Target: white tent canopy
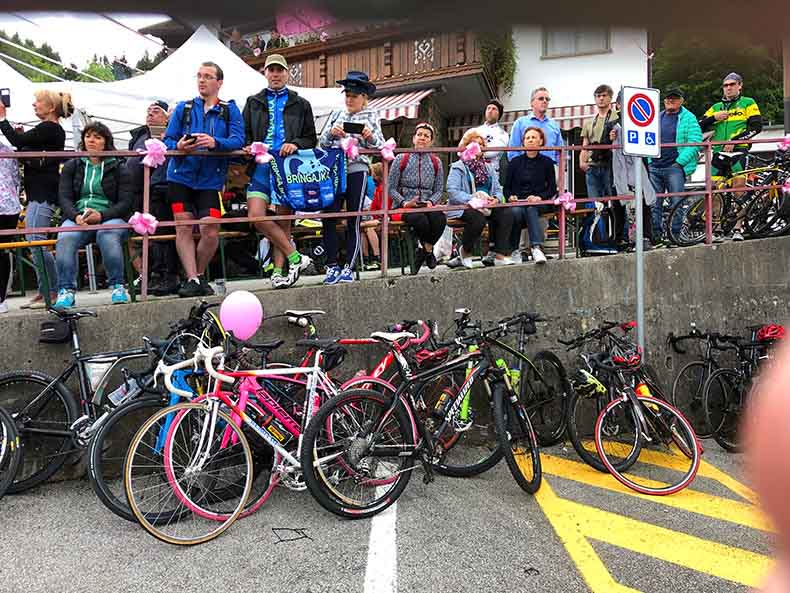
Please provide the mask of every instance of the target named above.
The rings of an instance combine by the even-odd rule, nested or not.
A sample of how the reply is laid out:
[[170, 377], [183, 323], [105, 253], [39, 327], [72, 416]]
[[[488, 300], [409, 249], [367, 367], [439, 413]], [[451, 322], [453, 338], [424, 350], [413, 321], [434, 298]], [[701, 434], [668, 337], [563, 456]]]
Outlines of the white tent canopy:
[[[74, 105], [92, 118], [104, 121], [114, 132], [117, 148], [125, 149], [129, 130], [144, 123], [146, 110], [153, 101], [163, 99], [173, 107], [179, 101], [194, 97], [197, 93], [196, 73], [202, 61], [216, 62], [224, 71], [224, 81], [220, 94], [222, 100], [234, 99], [241, 110], [247, 98], [266, 87], [266, 79], [225, 46], [206, 28], [202, 26], [179, 49], [148, 73], [125, 80], [103, 83], [69, 81], [45, 83], [32, 83], [0, 59], [0, 87], [12, 89], [12, 108], [7, 112], [11, 121], [36, 123], [31, 105], [33, 91], [44, 88], [71, 93]], [[343, 97], [337, 88], [321, 89], [290, 87], [310, 102], [317, 120], [323, 120], [334, 109], [343, 109]], [[73, 146], [71, 139], [72, 121], [67, 120], [62, 123], [67, 133], [67, 145]]]

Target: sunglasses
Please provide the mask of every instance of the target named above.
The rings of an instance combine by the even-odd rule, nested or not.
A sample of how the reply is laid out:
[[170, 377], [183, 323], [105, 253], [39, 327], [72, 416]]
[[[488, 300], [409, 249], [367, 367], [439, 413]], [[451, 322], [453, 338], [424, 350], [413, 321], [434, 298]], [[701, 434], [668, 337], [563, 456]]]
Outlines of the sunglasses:
[[542, 97], [535, 97], [535, 100], [543, 101], [547, 101], [548, 103], [551, 99], [549, 97], [545, 97], [541, 96]]
[[739, 83], [735, 82], [731, 82], [729, 83], [724, 83], [723, 86], [725, 88], [735, 86]]

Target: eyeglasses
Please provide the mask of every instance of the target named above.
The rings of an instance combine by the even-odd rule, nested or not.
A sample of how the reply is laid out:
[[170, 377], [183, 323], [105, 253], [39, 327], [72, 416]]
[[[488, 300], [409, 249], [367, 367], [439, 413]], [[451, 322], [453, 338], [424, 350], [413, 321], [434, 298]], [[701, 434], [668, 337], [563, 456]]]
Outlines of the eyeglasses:
[[216, 76], [205, 74], [197, 74], [196, 77], [197, 80], [208, 80], [206, 81], [212, 80], [216, 80], [217, 78]]
[[544, 96], [538, 96], [540, 97], [535, 97], [535, 100], [542, 101], [546, 101], [548, 102], [552, 100], [548, 97]]
[[739, 83], [736, 82], [732, 82], [728, 83], [724, 83], [723, 86], [724, 88], [728, 87], [735, 86]]

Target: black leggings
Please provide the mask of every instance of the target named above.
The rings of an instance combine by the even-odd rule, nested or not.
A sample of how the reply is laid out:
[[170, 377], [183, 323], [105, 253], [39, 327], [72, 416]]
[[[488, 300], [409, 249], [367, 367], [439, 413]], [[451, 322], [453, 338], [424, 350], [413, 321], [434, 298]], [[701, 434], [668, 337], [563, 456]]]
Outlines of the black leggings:
[[510, 208], [496, 208], [491, 210], [491, 216], [487, 219], [479, 210], [469, 209], [464, 210], [461, 219], [465, 222], [462, 238], [462, 245], [465, 253], [471, 253], [476, 242], [480, 237], [487, 222], [492, 224], [493, 229], [494, 251], [502, 255], [509, 255], [511, 252], [509, 243], [513, 221], [513, 216]]
[[426, 244], [433, 245], [438, 241], [444, 231], [446, 224], [446, 215], [442, 212], [415, 212], [402, 215], [402, 219], [413, 231], [425, 248]]
[[[6, 300], [7, 293], [11, 283], [12, 265], [11, 250], [2, 250], [0, 253], [0, 304]], [[16, 229], [19, 214], [13, 214], [11, 215], [0, 215], [0, 230]], [[17, 240], [16, 236], [10, 235], [0, 236], [0, 243], [10, 243]]]
[[[340, 212], [345, 203], [347, 212], [358, 212], [361, 208], [367, 184], [367, 171], [352, 172], [347, 177], [346, 193], [337, 195], [332, 208], [327, 212]], [[339, 219], [335, 218], [322, 219], [324, 249], [325, 249], [327, 266], [338, 265], [338, 241], [336, 225]], [[346, 239], [346, 264], [353, 270], [359, 255], [360, 218], [348, 217], [347, 222]]]

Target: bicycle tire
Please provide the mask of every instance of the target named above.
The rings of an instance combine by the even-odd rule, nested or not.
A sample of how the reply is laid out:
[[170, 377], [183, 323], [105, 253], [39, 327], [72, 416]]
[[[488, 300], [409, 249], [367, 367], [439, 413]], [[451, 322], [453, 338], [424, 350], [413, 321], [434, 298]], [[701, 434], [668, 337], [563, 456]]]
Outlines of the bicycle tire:
[[[49, 479], [63, 466], [69, 453], [73, 448], [73, 440], [71, 436], [52, 435], [48, 436], [34, 430], [71, 431], [71, 427], [80, 415], [80, 409], [76, 397], [66, 386], [48, 375], [34, 371], [13, 371], [0, 375], [0, 401], [5, 408], [14, 418], [19, 434], [23, 455], [14, 480], [8, 488], [7, 493], [19, 493], [30, 489]], [[23, 414], [26, 408], [50, 384], [50, 395], [45, 396], [43, 404], [31, 414]]]
[[[680, 215], [681, 224], [679, 234], [674, 233], [671, 224], [668, 229], [668, 238], [675, 244], [683, 247], [696, 245], [704, 241], [706, 236], [705, 197], [688, 197], [678, 202], [670, 211], [668, 220], [674, 220], [676, 215]], [[724, 207], [722, 200], [717, 193], [713, 198], [713, 220], [715, 229], [717, 221], [721, 218], [721, 214]]]
[[722, 368], [711, 374], [705, 385], [703, 396], [703, 403], [706, 417], [711, 426], [715, 426], [713, 438], [725, 451], [739, 453], [742, 449], [739, 439], [739, 425], [744, 405], [745, 395], [745, 387], [742, 375], [734, 369]]
[[[182, 403], [162, 409], [149, 418], [138, 431], [129, 447], [124, 467], [124, 482], [130, 509], [142, 527], [155, 538], [174, 545], [195, 545], [212, 540], [228, 529], [243, 511], [252, 486], [253, 470], [252, 454], [247, 439], [227, 414], [221, 411], [217, 412], [217, 425], [221, 422], [232, 431], [236, 438], [232, 446], [236, 452], [228, 448], [221, 449], [222, 453], [211, 455], [195, 468], [201, 473], [208, 466], [204, 476], [187, 470], [190, 464], [201, 457], [188, 449], [188, 445], [201, 442], [200, 431], [205, 422], [210, 422], [210, 407], [203, 403]], [[160, 472], [163, 465], [167, 478], [166, 485], [171, 489], [165, 502], [175, 499], [179, 501], [178, 510], [173, 513], [173, 520], [164, 524], [148, 520], [156, 511], [143, 508], [142, 495], [148, 488], [137, 489], [138, 476], [146, 477], [145, 468], [155, 468], [154, 473]], [[217, 482], [234, 483], [218, 477], [220, 472], [227, 469], [233, 469], [233, 480], [241, 472], [244, 476], [244, 484], [230, 503], [226, 499], [210, 500], [211, 489]], [[148, 466], [148, 450], [156, 450], [150, 443], [159, 443], [162, 429], [169, 414], [175, 414], [166, 435], [163, 461]], [[241, 457], [241, 463], [230, 467], [222, 463], [235, 456]], [[215, 429], [212, 440], [215, 444], [221, 439], [224, 431]], [[200, 533], [183, 535], [183, 530], [193, 528]], [[208, 488], [203, 487], [199, 481], [207, 475]], [[194, 438], [186, 434], [191, 426], [195, 427]], [[155, 500], [162, 500], [162, 496], [154, 494]], [[206, 508], [215, 503], [219, 508]], [[165, 529], [173, 526], [173, 533]], [[185, 466], [178, 461], [187, 461]], [[177, 533], [182, 526], [182, 534]], [[199, 417], [202, 410], [204, 417]]]
[[14, 420], [8, 412], [4, 409], [0, 407], [0, 499], [2, 499], [8, 488], [12, 483], [16, 475], [21, 459], [21, 453], [20, 438]]
[[555, 354], [549, 351], [540, 351], [532, 359], [533, 364], [522, 370], [522, 375], [519, 382], [519, 400], [526, 408], [539, 444], [545, 448], [561, 442], [566, 432], [568, 396], [571, 390], [563, 364]]
[[[384, 510], [397, 500], [409, 482], [414, 464], [414, 456], [398, 455], [414, 445], [414, 428], [410, 417], [401, 401], [394, 407], [391, 414], [386, 414], [394, 400], [376, 391], [360, 390], [349, 390], [334, 397], [321, 406], [308, 425], [303, 436], [300, 462], [308, 490], [323, 508], [341, 517], [355, 519], [370, 517]], [[371, 435], [359, 436], [372, 429], [382, 439], [384, 430], [393, 449], [391, 466], [384, 466], [380, 459], [387, 459], [384, 455], [368, 456], [372, 446], [387, 446], [367, 440]], [[354, 493], [341, 492], [339, 488], [351, 482], [361, 486], [359, 497], [353, 500]], [[381, 471], [392, 471], [392, 476], [382, 476]], [[331, 454], [325, 458], [323, 454], [331, 450]], [[366, 421], [362, 414], [370, 416]]]
[[710, 363], [698, 360], [689, 362], [680, 369], [673, 382], [671, 397], [671, 402], [692, 424], [698, 438], [710, 438], [713, 434], [705, 414], [703, 397], [705, 385], [709, 376], [708, 368]]
[[[157, 411], [167, 406], [167, 402], [161, 398], [147, 398], [133, 401], [117, 408], [112, 412], [92, 438], [88, 450], [88, 476], [95, 494], [104, 506], [118, 517], [133, 522], [138, 521], [129, 506], [123, 483], [123, 466], [130, 443], [143, 423]], [[122, 422], [124, 430], [131, 428], [129, 432], [120, 433]], [[116, 485], [113, 480], [117, 476], [120, 482]], [[171, 517], [163, 517], [163, 521], [168, 521]], [[134, 422], [142, 416], [142, 422]], [[156, 521], [152, 516], [149, 521]], [[128, 434], [128, 441], [124, 436]]]
[[[644, 442], [639, 454], [644, 453], [650, 448], [653, 455], [644, 466], [659, 470], [643, 478], [641, 473], [617, 470], [602, 443], [603, 427], [608, 415], [623, 415], [620, 408], [629, 407], [633, 415], [633, 405], [632, 399], [625, 397], [613, 400], [600, 415], [596, 423], [596, 447], [603, 463], [611, 475], [625, 486], [637, 492], [648, 495], [667, 495], [675, 493], [685, 488], [694, 480], [700, 464], [701, 448], [690, 423], [679, 411], [665, 401], [656, 398], [644, 396], [635, 396], [642, 408], [642, 412], [646, 419], [647, 427], [639, 430], [640, 435], [643, 429], [649, 431], [649, 445], [647, 439], [639, 438]], [[688, 468], [679, 480], [669, 484], [655, 479], [656, 475], [666, 476], [677, 470], [684, 457], [690, 460]], [[673, 444], [681, 455], [670, 455]]]
[[530, 422], [528, 413], [515, 396], [506, 387], [503, 383], [498, 383], [493, 386], [494, 415], [498, 438], [504, 457], [512, 476], [521, 489], [528, 493], [534, 495], [540, 487], [542, 479], [542, 469], [537, 438]]

